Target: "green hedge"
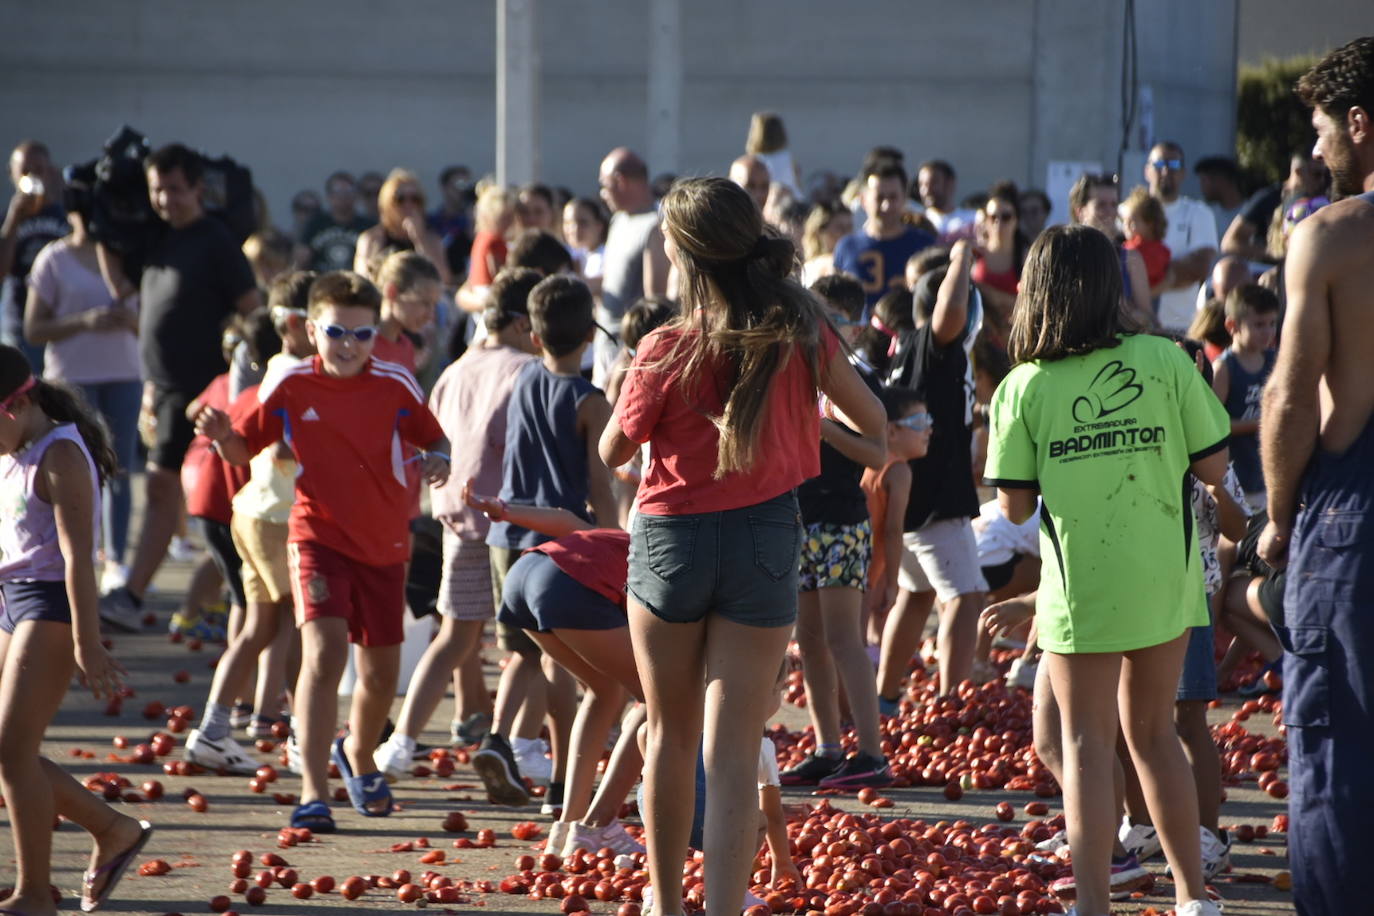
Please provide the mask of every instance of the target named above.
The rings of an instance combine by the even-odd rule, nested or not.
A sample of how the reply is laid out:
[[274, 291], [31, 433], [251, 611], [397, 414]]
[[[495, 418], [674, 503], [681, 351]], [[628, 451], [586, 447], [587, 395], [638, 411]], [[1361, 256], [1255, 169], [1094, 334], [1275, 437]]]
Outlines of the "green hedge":
[[1287, 178], [1291, 153], [1301, 149], [1310, 150], [1316, 140], [1310, 121], [1311, 113], [1294, 94], [1294, 86], [1298, 78], [1317, 61], [1311, 55], [1280, 60], [1269, 59], [1257, 66], [1242, 66], [1239, 77], [1237, 99], [1237, 158], [1242, 168], [1264, 184]]

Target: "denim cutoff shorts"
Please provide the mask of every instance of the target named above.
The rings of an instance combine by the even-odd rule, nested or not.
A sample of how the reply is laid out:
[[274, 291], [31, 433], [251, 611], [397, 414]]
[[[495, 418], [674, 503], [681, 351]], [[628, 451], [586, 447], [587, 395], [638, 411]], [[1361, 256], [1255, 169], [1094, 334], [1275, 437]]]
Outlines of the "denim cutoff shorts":
[[796, 619], [800, 546], [803, 528], [795, 493], [791, 491], [751, 506], [717, 512], [663, 516], [638, 513], [632, 527], [627, 592], [659, 618], [672, 623], [696, 623], [712, 611], [740, 624], [762, 627], [790, 626]]

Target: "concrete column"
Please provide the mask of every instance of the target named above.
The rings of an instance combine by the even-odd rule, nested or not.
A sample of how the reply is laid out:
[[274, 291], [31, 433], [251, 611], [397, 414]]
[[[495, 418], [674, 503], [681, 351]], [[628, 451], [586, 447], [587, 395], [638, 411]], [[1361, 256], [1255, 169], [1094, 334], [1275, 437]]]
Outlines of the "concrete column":
[[667, 172], [676, 173], [679, 167], [683, 76], [683, 64], [681, 42], [681, 0], [649, 0], [649, 25], [647, 71], [647, 162], [652, 175]]
[[497, 180], [503, 184], [520, 184], [537, 180], [540, 172], [539, 100], [540, 62], [538, 46], [537, 15], [538, 0], [497, 0], [496, 148]]

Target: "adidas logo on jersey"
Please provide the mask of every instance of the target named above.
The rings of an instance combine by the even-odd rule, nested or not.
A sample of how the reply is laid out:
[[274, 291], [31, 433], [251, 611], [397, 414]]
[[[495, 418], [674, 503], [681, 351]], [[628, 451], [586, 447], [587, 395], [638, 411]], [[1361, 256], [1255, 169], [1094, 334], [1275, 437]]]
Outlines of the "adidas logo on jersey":
[[308, 407], [302, 415], [301, 419], [304, 421], [315, 421], [320, 419], [318, 414], [313, 407]]

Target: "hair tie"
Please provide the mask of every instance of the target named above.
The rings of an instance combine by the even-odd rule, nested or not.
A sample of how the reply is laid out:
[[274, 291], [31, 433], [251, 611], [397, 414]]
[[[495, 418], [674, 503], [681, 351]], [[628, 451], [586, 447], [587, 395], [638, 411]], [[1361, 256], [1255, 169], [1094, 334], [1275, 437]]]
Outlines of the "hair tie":
[[896, 352], [898, 344], [898, 333], [885, 324], [875, 313], [870, 319], [870, 325], [881, 333], [889, 337], [889, 344], [887, 350], [887, 356], [890, 358], [894, 356]]

